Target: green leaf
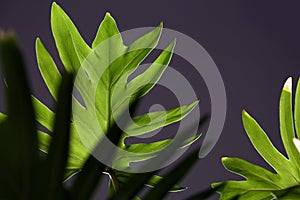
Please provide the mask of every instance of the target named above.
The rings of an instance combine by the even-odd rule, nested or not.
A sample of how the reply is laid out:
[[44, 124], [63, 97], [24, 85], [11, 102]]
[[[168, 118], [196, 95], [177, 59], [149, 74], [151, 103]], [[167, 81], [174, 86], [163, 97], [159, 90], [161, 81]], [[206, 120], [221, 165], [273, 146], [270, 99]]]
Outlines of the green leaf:
[[[63, 9], [53, 2], [51, 14], [51, 26], [53, 35], [58, 52], [66, 71], [77, 73], [75, 86], [83, 100], [83, 103], [73, 98], [73, 116], [71, 124], [69, 160], [67, 166], [68, 174], [65, 176], [68, 177], [82, 169], [84, 162], [89, 158], [89, 152], [87, 148], [91, 150], [97, 145], [104, 133], [106, 133], [123, 111], [127, 109], [135, 100], [149, 92], [156, 84], [169, 64], [171, 60], [175, 44], [175, 40], [162, 51], [148, 69], [128, 83], [128, 78], [139, 66], [158, 44], [162, 30], [162, 23], [157, 27], [148, 33], [142, 36], [128, 46], [124, 46], [122, 38], [115, 21], [112, 16], [107, 12], [99, 27], [91, 49], [86, 43], [71, 20], [63, 10]], [[169, 110], [165, 112], [160, 112], [146, 113], [133, 119], [135, 123], [142, 126], [136, 126], [132, 123], [128, 125], [128, 130], [121, 134], [122, 142], [118, 145], [125, 150], [127, 147], [124, 143], [125, 138], [132, 135], [141, 135], [158, 129], [181, 120], [190, 113], [199, 102], [195, 100], [193, 103]], [[37, 39], [36, 49], [40, 70], [47, 86], [52, 95], [56, 100], [57, 89], [60, 75], [54, 62], [50, 55], [39, 39]], [[34, 98], [34, 105], [36, 109], [37, 121], [51, 132], [53, 131], [53, 127], [54, 113], [38, 100]], [[51, 139], [49, 135], [39, 132], [40, 137], [40, 148], [44, 151], [48, 151]], [[125, 166], [131, 161], [140, 161], [151, 158], [153, 155], [146, 155], [139, 158], [126, 158]], [[168, 141], [158, 141], [159, 143], [151, 145], [149, 151], [156, 150], [170, 142]], [[185, 143], [183, 147], [188, 146], [199, 137], [196, 136]], [[138, 153], [144, 149], [131, 146]], [[94, 117], [94, 107], [96, 111], [96, 120]], [[101, 130], [97, 129], [100, 124]]]
[[56, 44], [60, 57], [67, 71], [72, 72], [77, 72], [77, 71], [81, 65], [81, 63], [87, 56], [91, 51], [89, 47], [82, 38], [80, 34], [76, 28], [73, 23], [64, 11], [54, 2], [52, 5], [51, 18], [51, 25], [52, 31]]
[[[70, 150], [69, 152], [68, 167], [67, 167], [70, 172], [73, 171], [74, 173], [81, 169], [81, 168], [88, 157], [89, 153], [86, 148], [82, 143], [76, 130], [73, 123], [71, 125], [70, 142], [69, 146]], [[52, 132], [53, 130], [54, 121], [55, 115], [53, 111], [52, 111], [37, 99], [34, 97], [32, 98], [34, 107], [36, 111], [36, 120], [42, 125], [50, 131]], [[51, 135], [45, 133], [41, 131], [38, 131], [39, 147], [43, 152], [47, 153], [50, 145], [51, 139]], [[72, 175], [72, 174], [66, 176], [66, 178]]]
[[170, 110], [164, 111], [160, 111], [144, 114], [146, 115], [139, 116], [134, 118], [133, 121], [137, 124], [131, 124], [126, 128], [126, 132], [128, 136], [134, 136], [143, 134], [174, 123], [179, 121], [189, 114], [195, 107], [198, 103], [200, 101], [196, 101], [192, 103], [191, 104], [175, 108]]
[[[90, 155], [88, 159], [85, 163], [81, 172], [78, 177], [76, 177], [74, 184], [73, 184], [71, 189], [72, 197], [75, 199], [90, 199], [93, 193], [91, 192], [95, 190], [95, 189], [101, 177], [101, 173], [98, 172], [103, 172], [106, 167], [105, 165], [100, 162], [92, 155]], [[106, 135], [111, 142], [116, 145], [118, 144], [121, 137], [122, 130], [120, 129], [116, 123], [114, 123], [112, 127], [108, 129]], [[99, 151], [103, 152], [104, 149], [101, 147], [106, 145], [104, 145], [105, 140], [101, 140], [97, 145], [95, 149], [95, 151]], [[106, 158], [105, 157], [106, 160], [111, 159], [114, 157], [116, 152], [110, 151], [109, 153], [105, 154]], [[137, 99], [131, 106], [130, 108], [134, 111], [136, 108], [138, 101], [137, 103]], [[123, 118], [126, 113], [125, 111], [120, 117]]]
[[[244, 127], [253, 145], [258, 152], [264, 159], [275, 171], [275, 173], [269, 171], [259, 166], [250, 163], [244, 160], [236, 158], [223, 158], [222, 161], [226, 169], [244, 177], [246, 180], [238, 181], [228, 181], [212, 184], [213, 187], [220, 187], [217, 189], [221, 194], [221, 200], [234, 199], [274, 199], [276, 195], [280, 199], [294, 199], [296, 193], [290, 189], [300, 185], [299, 172], [300, 156], [298, 151], [293, 142], [295, 137], [294, 130], [292, 106], [292, 80], [290, 77], [286, 82], [281, 93], [279, 109], [280, 121], [280, 127], [281, 137], [289, 159], [282, 155], [273, 145], [266, 134], [256, 121], [244, 110], [242, 115]], [[299, 105], [295, 105], [295, 118], [297, 111]], [[298, 98], [296, 93], [295, 104], [297, 104]], [[296, 119], [294, 124], [298, 123]]]
[[111, 13], [106, 13], [104, 20], [102, 22], [99, 27], [98, 31], [94, 40], [92, 46], [93, 49], [106, 40], [114, 36], [118, 39], [116, 39], [118, 46], [124, 46], [123, 43], [123, 41], [119, 33], [119, 31], [115, 21], [110, 14]]
[[244, 194], [244, 195], [239, 197], [238, 199], [241, 200], [259, 200], [257, 199], [264, 200], [272, 200], [274, 199], [274, 195], [268, 191], [258, 191], [260, 192], [254, 191], [250, 191]]
[[280, 130], [283, 143], [288, 156], [290, 160], [294, 167], [292, 169], [294, 170], [294, 174], [298, 174], [296, 177], [298, 182], [300, 182], [299, 175], [300, 175], [299, 171], [300, 167], [300, 155], [293, 142], [293, 138], [295, 138], [293, 119], [292, 104], [292, 79], [290, 76], [286, 82], [283, 89], [280, 100], [280, 104], [279, 108], [280, 114]]
[[[129, 168], [131, 163], [136, 163], [144, 161], [148, 161], [155, 158], [157, 155], [157, 151], [159, 150], [163, 150], [163, 148], [167, 148], [167, 145], [172, 143], [172, 139], [166, 139], [168, 140], [164, 140], [151, 143], [147, 144], [141, 143], [133, 144], [128, 146], [122, 147], [125, 150], [129, 152], [133, 152], [137, 154], [129, 155], [122, 155], [117, 154], [116, 157], [116, 163], [124, 168]], [[186, 138], [179, 140], [179, 141], [183, 140], [181, 144], [177, 144], [179, 145], [179, 147], [176, 151], [181, 151], [182, 149], [187, 147], [197, 140], [198, 140], [201, 135], [202, 134], [197, 134], [193, 136], [190, 136], [192, 137], [186, 139]], [[200, 123], [195, 124], [190, 127], [192, 128], [189, 128], [180, 133], [177, 134], [180, 135], [185, 135], [191, 132], [191, 129], [196, 125], [201, 126], [207, 118], [205, 117], [204, 117], [200, 119]]]
[[248, 180], [246, 181], [228, 181], [220, 183], [216, 183], [212, 184], [212, 187], [219, 187], [221, 188], [217, 190], [221, 192], [221, 200], [238, 199], [244, 199], [244, 196], [248, 198], [256, 197], [256, 195], [261, 195], [262, 192], [263, 197], [267, 192], [270, 196], [271, 195], [274, 188], [270, 187], [267, 186], [263, 183], [258, 184], [258, 182]]
[[284, 184], [280, 184], [280, 176], [269, 171], [263, 168], [238, 158], [233, 158], [224, 157], [222, 160], [223, 165], [229, 170], [242, 176], [248, 179], [249, 180], [259, 183], [264, 183], [266, 186], [271, 187], [275, 189], [279, 189], [284, 186], [282, 185]]
[[[149, 143], [143, 143], [133, 144], [127, 147], [126, 150], [131, 152], [146, 153], [152, 153], [161, 150], [171, 143], [172, 141], [172, 139], [165, 139], [167, 140], [162, 140], [157, 142]], [[200, 138], [201, 134], [198, 134], [194, 136], [187, 139], [183, 144], [181, 148], [183, 148], [190, 145], [196, 141]]]
[[35, 109], [35, 111], [36, 121], [40, 123], [42, 125], [47, 129], [50, 131], [53, 131], [53, 129], [55, 114], [51, 110], [36, 98], [34, 97], [32, 97], [33, 105]]
[[[269, 139], [266, 134], [256, 121], [245, 111], [243, 111], [242, 116], [244, 127], [252, 143], [255, 148], [264, 159], [279, 173], [284, 174], [290, 171], [291, 167], [291, 165], [289, 161], [275, 148]], [[292, 180], [295, 181], [297, 180]]]
[[143, 88], [139, 90], [143, 96], [146, 94], [153, 88], [160, 78], [170, 62], [172, 57], [174, 48], [176, 43], [176, 40], [174, 40], [158, 57], [145, 72], [141, 74], [128, 83], [128, 89], [129, 91], [133, 91], [137, 90], [137, 87], [141, 87]]
[[[134, 98], [138, 97], [136, 94], [137, 92], [142, 96], [146, 94], [153, 88], [160, 78], [170, 62], [172, 57], [174, 48], [176, 41], [174, 40], [158, 57], [145, 72], [141, 74], [128, 83], [127, 87], [116, 87], [115, 90], [116, 93], [123, 94], [124, 98], [120, 99], [119, 101], [113, 102], [114, 110], [122, 108], [123, 104], [129, 100], [129, 101], [134, 100]], [[127, 94], [131, 94], [132, 95], [127, 95]], [[126, 90], [126, 92], [123, 91]]]
[[42, 151], [46, 153], [49, 151], [49, 144], [51, 144], [51, 141], [52, 137], [48, 134], [41, 131], [38, 131], [39, 148]]
[[276, 191], [273, 192], [274, 196], [276, 196], [277, 199], [284, 200], [294, 199], [298, 199], [300, 195], [300, 186], [296, 186], [282, 190]]
[[[124, 108], [120, 108], [116, 111], [114, 108], [110, 108], [111, 104], [114, 105], [116, 104], [111, 100], [115, 85], [121, 77], [125, 77], [137, 67], [153, 49], [157, 43], [160, 35], [161, 27], [157, 27], [156, 29], [147, 34], [136, 41], [131, 45], [125, 49], [123, 46], [119, 47], [116, 44], [115, 40], [109, 41], [108, 44], [102, 45], [99, 50], [99, 46], [95, 51], [101, 53], [103, 58], [108, 60], [97, 60], [97, 62], [104, 62], [101, 66], [105, 66], [110, 63], [111, 63], [101, 77], [99, 83], [103, 83], [97, 87], [96, 97], [97, 101], [94, 103], [97, 105], [91, 105], [92, 107], [96, 106], [99, 121], [104, 121], [106, 124], [101, 127], [105, 130], [110, 126], [113, 121], [111, 112], [121, 113]], [[86, 101], [87, 109], [88, 110], [90, 105]], [[80, 90], [81, 94], [84, 94], [84, 91]], [[88, 77], [92, 79], [92, 75]], [[88, 68], [86, 72], [89, 72]], [[117, 58], [115, 61], [115, 56]], [[143, 47], [146, 46], [147, 48]]]
[[77, 133], [73, 123], [71, 125], [71, 131], [70, 146], [68, 168], [76, 169], [78, 170], [83, 166], [85, 159], [86, 161], [90, 153], [83, 144], [80, 139], [78, 133]]
[[[128, 47], [121, 45], [121, 40], [117, 32], [117, 28], [105, 29], [105, 27], [115, 27], [115, 23], [111, 16], [107, 14], [104, 20], [101, 24], [97, 35], [102, 35], [104, 38], [96, 40], [97, 47], [94, 51], [95, 57], [101, 56], [102, 60], [96, 60], [104, 63], [100, 66], [104, 66], [111, 62], [106, 71], [103, 71], [103, 74], [100, 79], [100, 83], [97, 87], [95, 106], [91, 103], [94, 101], [90, 99], [91, 93], [89, 95], [88, 92], [94, 90], [93, 81], [98, 81], [97, 77], [94, 77], [95, 71], [100, 70], [92, 67], [95, 66], [99, 66], [90, 62], [85, 68], [87, 75], [80, 80], [84, 87], [79, 85], [78, 89], [84, 100], [86, 107], [85, 109], [78, 103], [76, 103], [76, 108], [79, 111], [75, 112], [75, 117], [78, 117], [77, 126], [76, 125], [77, 130], [89, 132], [91, 136], [87, 136], [86, 141], [90, 141], [93, 142], [99, 133], [95, 133], [91, 125], [92, 117], [91, 112], [96, 105], [96, 107], [98, 122], [104, 132], [111, 124], [114, 120], [111, 112], [121, 113], [128, 104], [122, 104], [124, 99], [128, 99], [132, 96], [127, 94], [132, 92], [126, 89], [121, 87], [127, 84], [125, 79], [122, 83], [124, 77], [127, 77], [152, 50], [158, 42], [161, 30], [161, 25], [144, 36], [140, 38]], [[137, 129], [131, 129], [135, 132], [131, 132], [130, 128], [136, 128], [133, 124], [129, 124], [129, 131], [130, 135], [141, 134], [152, 131], [180, 120], [188, 114], [195, 106], [199, 102], [195, 102], [189, 105], [176, 108], [166, 112], [156, 112], [135, 118], [134, 121], [142, 123], [149, 119], [149, 117], [156, 119], [145, 127], [145, 123]], [[157, 64], [164, 64], [169, 63], [171, 55], [170, 51], [173, 49], [174, 44], [172, 43], [159, 57], [157, 60]], [[160, 70], [152, 68], [150, 72], [148, 70], [147, 74], [155, 80], [160, 76]], [[110, 108], [110, 103], [113, 91], [124, 98], [117, 98], [116, 101], [112, 101], [113, 108]], [[112, 37], [111, 36], [118, 37], [107, 42], [107, 38]], [[167, 121], [163, 120], [162, 116], [167, 115]], [[131, 88], [140, 88], [141, 86], [137, 84], [137, 85]], [[127, 135], [122, 136], [124, 139]], [[142, 94], [146, 94], [144, 90]], [[130, 100], [134, 100], [137, 96]], [[121, 91], [117, 90], [121, 88]]]
[[[37, 39], [36, 46], [37, 59], [41, 73], [51, 94], [57, 102], [55, 113], [37, 99], [30, 96], [22, 61], [19, 50], [12, 39], [8, 45], [3, 39], [0, 31], [0, 55], [4, 62], [4, 72], [7, 84], [8, 102], [8, 117], [0, 113], [0, 130], [2, 138], [0, 147], [0, 160], [9, 165], [0, 165], [0, 199], [40, 199], [41, 195], [48, 199], [90, 199], [97, 186], [103, 172], [108, 171], [108, 167], [96, 160], [83, 145], [79, 136], [77, 126], [84, 128], [90, 125], [76, 124], [71, 116], [72, 82], [72, 75], [61, 76], [53, 60], [39, 39]], [[76, 74], [81, 65], [92, 52], [104, 59], [103, 64], [110, 63], [99, 83], [95, 84], [95, 77], [102, 69], [83, 67], [81, 72], [85, 73], [86, 83], [83, 88], [77, 88], [85, 101], [85, 106], [74, 103], [82, 112], [81, 118], [90, 119], [90, 106], [96, 106], [99, 120], [103, 117], [104, 131], [109, 140], [115, 145], [119, 144], [120, 137], [124, 138], [125, 133], [114, 123], [117, 117], [123, 118], [126, 113], [125, 106], [130, 106], [130, 110], [135, 109], [138, 98], [146, 94], [157, 82], [171, 59], [175, 42], [171, 43], [158, 57], [148, 70], [132, 81], [128, 90], [127, 78], [132, 73], [157, 45], [162, 29], [162, 24], [127, 47], [123, 43], [115, 22], [109, 13], [101, 24], [92, 49], [84, 42], [76, 28], [64, 11], [55, 3], [53, 3], [51, 15], [51, 24], [53, 34], [60, 57], [67, 71]], [[117, 194], [121, 199], [141, 199], [135, 195], [144, 184], [155, 188], [147, 195], [157, 197], [162, 197], [169, 191], [180, 191], [185, 189], [176, 184], [196, 160], [198, 153], [194, 152], [164, 178], [153, 174], [154, 172], [144, 174], [128, 175], [129, 182], [124, 184]], [[150, 113], [136, 118], [136, 123], [145, 123], [149, 119], [166, 115], [166, 121], [158, 120], [153, 127], [148, 121], [149, 128], [140, 130], [145, 133], [165, 126], [183, 119], [199, 102], [195, 102], [191, 104], [170, 110], [165, 113], [159, 112]], [[110, 106], [113, 90], [120, 85], [127, 87], [124, 98], [119, 98], [118, 116], [113, 116]], [[102, 151], [106, 157], [113, 160], [115, 152], [108, 151], [104, 146], [100, 137], [95, 139], [95, 151]], [[80, 89], [89, 90], [88, 83], [92, 81], [92, 87], [97, 89], [96, 105], [90, 105], [90, 96]], [[66, 188], [62, 181], [81, 171], [71, 184], [70, 190]], [[183, 142], [181, 148], [185, 148], [198, 139], [201, 135], [196, 135]], [[49, 135], [41, 131], [36, 130], [36, 121], [50, 131]], [[116, 36], [117, 39], [101, 47], [102, 43], [112, 36]], [[49, 155], [38, 156], [38, 147]], [[157, 143], [148, 150], [154, 150], [162, 146]], [[138, 146], [130, 146], [137, 151], [144, 151]], [[12, 149], [9, 155], [1, 153], [10, 148]], [[105, 51], [98, 52], [94, 49], [98, 46]], [[129, 104], [121, 102], [125, 98], [130, 99]], [[101, 100], [105, 100], [105, 104], [101, 104]], [[115, 60], [113, 55], [119, 56]], [[89, 133], [89, 126], [85, 133]], [[96, 138], [90, 137], [91, 141]], [[6, 196], [7, 192], [12, 194]], [[165, 144], [170, 143], [169, 139]]]
[[56, 94], [59, 84], [61, 80], [61, 76], [59, 71], [51, 56], [46, 49], [39, 38], [37, 38], [36, 43], [36, 52], [37, 60], [40, 71], [41, 74], [51, 94], [54, 98], [56, 101], [57, 99], [57, 94]]

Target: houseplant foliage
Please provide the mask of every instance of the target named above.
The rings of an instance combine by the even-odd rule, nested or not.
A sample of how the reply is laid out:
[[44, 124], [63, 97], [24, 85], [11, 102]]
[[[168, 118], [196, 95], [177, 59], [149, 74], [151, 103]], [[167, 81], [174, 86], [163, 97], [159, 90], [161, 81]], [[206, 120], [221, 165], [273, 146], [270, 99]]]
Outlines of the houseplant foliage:
[[[66, 13], [55, 3], [53, 3], [51, 13], [51, 27], [57, 49], [65, 70], [69, 73], [76, 73], [84, 60], [99, 44], [112, 36], [116, 36], [118, 42], [112, 46], [108, 46], [105, 52], [108, 54], [117, 51], [123, 51], [128, 53], [120, 57], [109, 66], [109, 70], [105, 75], [103, 80], [100, 80], [105, 84], [99, 84], [98, 89], [102, 92], [101, 94], [108, 100], [115, 82], [121, 77], [130, 75], [156, 46], [160, 37], [162, 28], [162, 24], [150, 32], [138, 39], [129, 46], [124, 45], [120, 34], [113, 18], [107, 13], [99, 28], [91, 47], [87, 45]], [[134, 118], [133, 121], [141, 126], [141, 128], [121, 134], [121, 139], [118, 145], [125, 150], [138, 153], [145, 153], [142, 159], [136, 158], [125, 159], [122, 164], [128, 167], [131, 162], [150, 159], [154, 153], [162, 149], [171, 142], [171, 139], [164, 140], [147, 144], [142, 143], [130, 145], [126, 145], [124, 140], [131, 135], [141, 135], [179, 121], [184, 118], [197, 104], [198, 100], [188, 105], [161, 112], [148, 113]], [[145, 72], [127, 84], [128, 87], [142, 92], [137, 93], [131, 97], [131, 102], [140, 97], [146, 95], [159, 79], [169, 63], [171, 59], [175, 41], [174, 41], [161, 53], [150, 67]], [[54, 99], [58, 100], [58, 90], [62, 77], [55, 63], [39, 38], [36, 41], [36, 52], [39, 69], [48, 88]], [[79, 137], [77, 130], [79, 127], [72, 122], [70, 126], [70, 148], [64, 181], [81, 170], [85, 162], [88, 158], [89, 154]], [[50, 132], [54, 132], [54, 122], [55, 116], [54, 112], [37, 99], [33, 97], [32, 99], [37, 122], [46, 128]], [[99, 114], [100, 118], [98, 122], [103, 128], [106, 133], [115, 121], [108, 109], [109, 103], [103, 103], [103, 98], [95, 102], [95, 106]], [[114, 189], [117, 190], [124, 181], [124, 173], [119, 173], [114, 170], [109, 168], [104, 168], [111, 178]], [[39, 130], [38, 132], [39, 140], [39, 148], [45, 152], [49, 152], [51, 141], [51, 136]], [[146, 185], [152, 187], [156, 185], [162, 178], [154, 174]], [[187, 147], [201, 136], [198, 134], [183, 142], [182, 148]], [[130, 49], [139, 45], [148, 47], [129, 52]], [[180, 191], [184, 189], [176, 184], [170, 191]], [[151, 84], [146, 84], [144, 80], [151, 80]], [[149, 123], [149, 119], [155, 119], [155, 121]], [[130, 174], [125, 174], [127, 180]]]
[[[102, 173], [95, 173], [95, 171], [104, 171], [106, 166], [98, 161], [93, 156], [89, 156], [83, 165], [80, 173], [67, 188], [63, 182], [69, 157], [68, 153], [70, 150], [70, 129], [71, 103], [73, 84], [73, 75], [68, 73], [64, 74], [58, 89], [56, 109], [56, 114], [54, 120], [54, 127], [48, 154], [42, 155], [38, 148], [38, 141], [35, 115], [34, 108], [27, 79], [24, 65], [21, 53], [12, 33], [5, 34], [0, 31], [0, 58], [6, 85], [7, 115], [0, 115], [0, 157], [1, 161], [0, 170], [0, 199], [21, 199], [36, 200], [40, 199], [51, 200], [56, 199], [61, 200], [65, 199], [74, 200], [91, 199], [102, 177]], [[160, 180], [156, 187], [144, 195], [143, 199], [162, 199], [168, 192], [189, 170], [197, 160], [197, 151], [194, 151], [166, 174], [164, 179]], [[121, 199], [125, 200], [138, 199], [136, 196], [152, 178], [155, 172], [136, 174], [128, 178], [128, 182], [120, 186], [120, 191], [105, 199]], [[115, 124], [107, 130], [106, 136], [115, 144], [118, 144], [121, 138], [122, 130]], [[214, 191], [210, 189], [191, 196], [189, 200], [203, 199], [212, 195]], [[137, 100], [132, 103], [131, 108], [134, 112], [137, 102]], [[96, 148], [102, 145], [102, 141], [100, 141]], [[109, 156], [114, 156], [114, 152], [111, 152]]]
[[295, 137], [300, 138], [300, 82], [298, 79], [298, 84], [296, 90], [294, 111], [293, 113], [292, 100], [292, 78], [289, 78], [284, 85], [280, 98], [279, 109], [280, 129], [281, 137], [287, 154], [287, 158], [279, 152], [273, 145], [264, 131], [256, 121], [245, 111], [243, 111], [242, 116], [244, 127], [254, 147], [267, 163], [274, 169], [276, 173], [270, 171], [239, 158], [231, 158], [225, 157], [221, 159], [226, 169], [242, 176], [246, 179], [245, 180], [239, 181], [229, 181], [213, 184], [213, 187], [220, 186], [221, 199], [276, 199], [298, 199], [300, 194], [300, 155], [295, 144], [293, 143], [293, 139], [297, 145], [298, 141]]

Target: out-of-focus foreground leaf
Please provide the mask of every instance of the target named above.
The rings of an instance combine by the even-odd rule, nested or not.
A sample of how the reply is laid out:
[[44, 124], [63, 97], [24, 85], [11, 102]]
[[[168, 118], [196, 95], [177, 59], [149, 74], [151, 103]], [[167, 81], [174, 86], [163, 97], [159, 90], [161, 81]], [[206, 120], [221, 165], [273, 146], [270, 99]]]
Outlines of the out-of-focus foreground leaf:
[[65, 171], [68, 154], [68, 149], [71, 106], [72, 84], [72, 76], [68, 75], [64, 76], [59, 94], [57, 109], [52, 142], [49, 146], [50, 150], [49, 155], [45, 157], [41, 157], [38, 149], [38, 142], [35, 116], [31, 96], [21, 53], [17, 44], [13, 33], [0, 33], [0, 56], [6, 87], [7, 116], [0, 124], [0, 132], [1, 136], [0, 147], [0, 157], [1, 161], [0, 176], [0, 199], [40, 199], [41, 195], [46, 197], [43, 199], [61, 199], [65, 197], [65, 191], [62, 183]]
[[[0, 40], [0, 54], [6, 86], [6, 97], [8, 117], [1, 124], [0, 159], [2, 164], [1, 165], [1, 189], [0, 195], [5, 195], [1, 198], [10, 198], [14, 197], [19, 198], [21, 194], [26, 198], [30, 197], [34, 193], [33, 189], [34, 181], [33, 176], [36, 171], [38, 163], [38, 159], [37, 155], [38, 151], [38, 145], [33, 108], [30, 95], [28, 82], [25, 75], [25, 71], [22, 56], [14, 38], [13, 33], [1, 33]], [[10, 192], [15, 190], [16, 193]]]

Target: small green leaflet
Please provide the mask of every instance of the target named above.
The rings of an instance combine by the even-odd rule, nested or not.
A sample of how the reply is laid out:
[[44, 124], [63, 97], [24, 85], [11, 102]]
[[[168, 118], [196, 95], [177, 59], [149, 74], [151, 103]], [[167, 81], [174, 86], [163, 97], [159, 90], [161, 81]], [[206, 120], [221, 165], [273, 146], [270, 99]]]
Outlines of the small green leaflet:
[[[217, 190], [221, 193], [221, 199], [225, 200], [230, 199], [249, 199], [253, 200], [260, 199], [293, 199], [299, 194], [300, 176], [300, 155], [292, 140], [296, 137], [299, 137], [299, 122], [300, 88], [300, 81], [298, 81], [295, 98], [295, 103], [294, 116], [293, 118], [292, 101], [292, 78], [290, 78], [286, 81], [281, 94], [279, 108], [280, 130], [281, 136], [288, 158], [281, 154], [273, 145], [266, 134], [257, 122], [245, 111], [243, 111], [242, 116], [244, 127], [253, 145], [258, 152], [264, 159], [276, 172], [276, 173], [271, 172], [261, 167], [248, 162], [239, 158], [222, 158], [223, 165], [228, 170], [239, 175], [243, 176], [246, 180], [238, 181], [230, 181], [215, 183], [211, 185], [214, 187], [221, 187]], [[297, 133], [295, 135], [295, 128]]]

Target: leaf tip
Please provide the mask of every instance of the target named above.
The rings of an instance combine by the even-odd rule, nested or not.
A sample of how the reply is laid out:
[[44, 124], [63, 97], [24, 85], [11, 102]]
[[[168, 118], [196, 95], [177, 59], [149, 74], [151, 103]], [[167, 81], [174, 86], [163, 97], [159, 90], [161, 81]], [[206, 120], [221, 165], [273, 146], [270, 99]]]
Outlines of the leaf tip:
[[173, 39], [171, 43], [170, 43], [166, 49], [168, 51], [172, 53], [175, 47], [176, 43], [176, 39], [177, 38]]
[[242, 116], [245, 117], [249, 117], [250, 116], [246, 110], [244, 108], [242, 111]]
[[229, 158], [227, 157], [222, 157], [221, 160], [223, 162], [224, 162]]
[[50, 21], [52, 21], [54, 17], [57, 17], [55, 16], [60, 15], [60, 13], [64, 13], [65, 11], [55, 2], [53, 2], [51, 8]]
[[161, 28], [163, 27], [163, 21], [160, 22], [158, 27]]
[[225, 183], [223, 182], [218, 182], [216, 183], [212, 183], [211, 186], [213, 189], [218, 189]]
[[39, 44], [41, 44], [41, 40], [38, 36], [35, 41], [36, 48]]
[[285, 89], [290, 92], [292, 91], [292, 77], [289, 77], [286, 81], [284, 85], [284, 89]]
[[177, 41], [177, 40], [178, 39], [174, 38], [171, 43], [172, 44], [175, 46]]
[[45, 47], [44, 46], [40, 38], [38, 37], [37, 36], [35, 43], [35, 48], [37, 57], [38, 56], [40, 51], [43, 51], [41, 50]]
[[248, 120], [253, 119], [249, 113], [245, 110], [243, 108], [242, 115], [242, 121], [244, 125], [245, 128], [246, 125]]
[[193, 106], [195, 106], [199, 104], [200, 100], [196, 99], [198, 100], [196, 100], [193, 102]]
[[112, 17], [110, 13], [111, 12], [106, 12], [105, 17]]
[[58, 7], [58, 5], [55, 1], [52, 3], [52, 9], [55, 9], [53, 8]]
[[110, 12], [106, 12], [104, 19], [106, 20], [113, 21], [111, 22], [116, 23], [114, 18], [113, 17]]

